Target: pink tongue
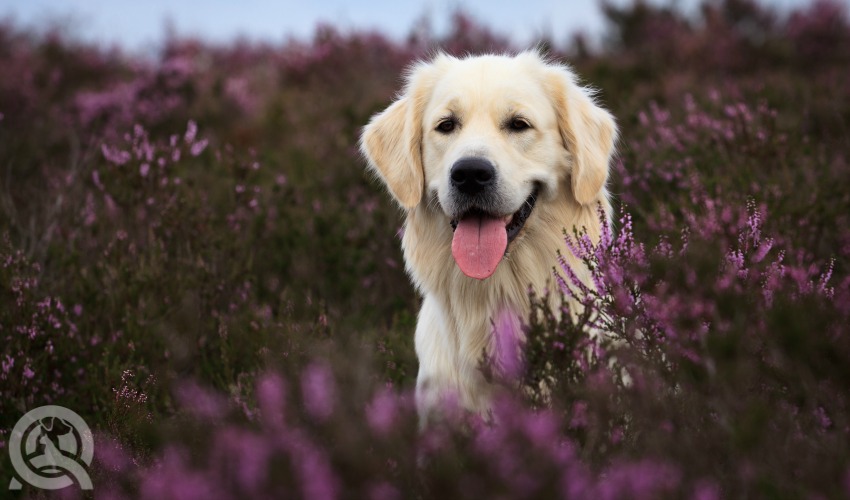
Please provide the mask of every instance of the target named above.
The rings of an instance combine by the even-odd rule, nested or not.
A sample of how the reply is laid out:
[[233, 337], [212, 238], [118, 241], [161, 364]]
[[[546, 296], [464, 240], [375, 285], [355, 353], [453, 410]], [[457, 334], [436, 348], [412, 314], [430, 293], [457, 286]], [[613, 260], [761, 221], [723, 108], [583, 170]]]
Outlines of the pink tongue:
[[463, 273], [470, 277], [482, 280], [492, 275], [504, 255], [507, 244], [507, 238], [505, 223], [502, 219], [478, 215], [470, 215], [459, 221], [454, 233], [452, 245], [452, 254], [457, 264]]

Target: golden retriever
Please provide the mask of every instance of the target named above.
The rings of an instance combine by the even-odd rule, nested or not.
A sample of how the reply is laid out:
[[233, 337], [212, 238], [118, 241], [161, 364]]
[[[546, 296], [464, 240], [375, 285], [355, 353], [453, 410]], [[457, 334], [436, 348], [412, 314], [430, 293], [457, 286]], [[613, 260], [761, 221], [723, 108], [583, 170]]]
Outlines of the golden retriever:
[[[479, 369], [482, 353], [494, 350], [494, 324], [507, 321], [513, 332], [520, 336], [519, 319], [530, 313], [529, 289], [542, 294], [557, 287], [552, 270], [557, 263], [557, 252], [564, 247], [563, 231], [585, 230], [595, 242], [600, 235], [599, 205], [610, 215], [609, 195], [605, 187], [617, 132], [613, 117], [595, 102], [591, 91], [578, 85], [576, 76], [568, 67], [548, 61], [534, 50], [513, 56], [489, 55], [458, 58], [442, 54], [408, 69], [404, 90], [387, 109], [373, 117], [364, 130], [359, 144], [368, 164], [406, 213], [402, 244], [407, 271], [423, 299], [414, 338], [419, 365], [415, 401], [423, 425], [442, 401], [448, 399], [471, 411], [486, 414], [495, 390]], [[589, 283], [588, 270], [567, 252], [563, 254], [580, 278]]]

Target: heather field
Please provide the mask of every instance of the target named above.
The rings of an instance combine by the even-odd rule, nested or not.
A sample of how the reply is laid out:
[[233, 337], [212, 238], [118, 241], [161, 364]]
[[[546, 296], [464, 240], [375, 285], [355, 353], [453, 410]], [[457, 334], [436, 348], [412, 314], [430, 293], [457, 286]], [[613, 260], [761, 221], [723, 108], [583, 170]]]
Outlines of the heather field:
[[[570, 63], [617, 118], [622, 134], [611, 180], [617, 224], [596, 246], [568, 230], [562, 252], [572, 252], [593, 266], [596, 290], [561, 289], [588, 305], [576, 325], [547, 310], [542, 299], [524, 327], [528, 342], [516, 378], [481, 367], [515, 392], [496, 403], [497, 426], [446, 408], [448, 423], [419, 433], [411, 396], [417, 370], [412, 336], [419, 300], [404, 273], [398, 234], [402, 216], [379, 184], [368, 176], [356, 147], [361, 126], [392, 100], [405, 65], [438, 49], [454, 54], [517, 50], [501, 35], [458, 13], [450, 33], [437, 35], [413, 26], [406, 41], [319, 25], [312, 39], [272, 45], [241, 43], [219, 46], [181, 38], [166, 39], [155, 57], [145, 58], [87, 45], [56, 31], [38, 34], [0, 23], [0, 451], [0, 496], [42, 496], [38, 490], [6, 491], [14, 472], [5, 449], [10, 430], [25, 411], [48, 403], [78, 412], [94, 430], [95, 454], [90, 470], [96, 498], [371, 498], [847, 498], [850, 493], [850, 29], [846, 4], [823, 1], [783, 14], [748, 0], [709, 0], [690, 16], [658, 6], [605, 7], [609, 25], [601, 45], [561, 32], [539, 45], [555, 59]], [[76, 485], [61, 491], [64, 498], [86, 497]], [[591, 341], [590, 328], [610, 333]], [[540, 380], [548, 380], [551, 392], [542, 395]]]

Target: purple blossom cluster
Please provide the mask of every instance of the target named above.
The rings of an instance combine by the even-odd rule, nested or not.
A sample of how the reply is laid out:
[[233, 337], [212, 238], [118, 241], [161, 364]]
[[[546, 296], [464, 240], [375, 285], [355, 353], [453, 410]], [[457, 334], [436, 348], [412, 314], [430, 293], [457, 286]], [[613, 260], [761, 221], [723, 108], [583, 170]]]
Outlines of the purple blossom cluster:
[[[586, 498], [653, 498], [674, 492], [692, 490], [702, 498], [719, 498], [717, 486], [707, 480], [687, 487], [676, 465], [661, 460], [620, 461], [596, 470], [585, 462], [576, 443], [562, 434], [558, 417], [552, 411], [531, 411], [514, 398], [498, 400], [492, 415], [499, 425], [491, 425], [458, 413], [445, 426], [416, 433], [416, 417], [410, 394], [379, 390], [361, 404], [344, 413], [315, 414], [316, 394], [327, 394], [337, 382], [329, 367], [314, 364], [302, 374], [313, 381], [311, 387], [295, 388], [273, 371], [258, 378], [255, 393], [257, 408], [247, 417], [249, 424], [224, 423], [239, 409], [223, 401], [215, 402], [216, 412], [201, 414], [194, 409], [219, 397], [196, 385], [181, 391], [181, 407], [194, 418], [180, 424], [179, 433], [192, 439], [174, 441], [141, 468], [125, 450], [107, 439], [108, 452], [97, 456], [96, 468], [105, 498], [229, 498], [246, 494], [262, 498], [286, 494], [314, 498], [402, 498], [413, 486], [433, 494], [465, 495], [554, 496]], [[185, 441], [202, 438], [201, 451], [188, 448]], [[317, 369], [331, 378], [316, 383]]]
[[39, 280], [40, 266], [29, 261], [21, 250], [12, 250], [10, 241], [7, 237], [0, 245], [0, 281], [3, 285], [2, 297], [5, 305], [0, 313], [0, 336], [4, 348], [0, 352], [0, 397], [3, 413], [12, 412], [18, 406], [30, 407], [36, 402], [50, 403], [62, 398], [68, 385], [77, 377], [85, 377], [87, 370], [85, 362], [87, 354], [87, 345], [77, 326], [76, 320], [82, 313], [82, 308], [78, 303], [68, 310], [60, 298], [41, 294]]

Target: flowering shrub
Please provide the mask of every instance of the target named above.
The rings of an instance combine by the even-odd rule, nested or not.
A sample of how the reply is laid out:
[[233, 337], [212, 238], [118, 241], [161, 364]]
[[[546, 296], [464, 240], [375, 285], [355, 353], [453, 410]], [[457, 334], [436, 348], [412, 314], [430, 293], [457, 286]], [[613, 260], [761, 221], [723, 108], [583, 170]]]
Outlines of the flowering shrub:
[[[563, 263], [562, 292], [583, 302], [584, 309], [578, 326], [565, 314], [559, 319], [543, 310], [529, 331], [526, 390], [537, 404], [551, 391], [562, 412], [562, 425], [593, 461], [605, 463], [620, 456], [647, 456], [672, 462], [679, 469], [679, 479], [722, 486], [724, 495], [754, 495], [762, 481], [778, 492], [807, 491], [800, 485], [835, 484], [846, 471], [846, 453], [839, 444], [847, 440], [847, 397], [839, 388], [850, 353], [850, 341], [842, 334], [848, 323], [847, 292], [838, 298], [830, 281], [834, 266], [831, 261], [822, 268], [785, 262], [787, 251], [774, 248], [774, 239], [764, 236], [760, 211], [752, 204], [730, 212], [726, 225], [712, 224], [711, 212], [685, 227], [678, 242], [662, 238], [655, 247], [636, 242], [629, 214], [623, 215], [617, 236], [604, 232], [600, 246], [592, 246], [586, 236], [568, 239], [568, 249], [593, 268], [595, 289], [586, 288]], [[842, 458], [833, 470], [809, 459], [820, 454]], [[586, 337], [587, 326], [602, 334], [595, 341]], [[791, 477], [773, 476], [776, 469], [795, 471]], [[549, 382], [547, 394], [540, 394], [541, 377]]]
[[36, 401], [51, 402], [65, 394], [65, 387], [73, 378], [84, 375], [86, 368], [84, 362], [88, 349], [87, 343], [83, 341], [73, 318], [82, 314], [82, 306], [75, 304], [70, 312], [59, 298], [41, 295], [38, 291], [40, 266], [29, 262], [21, 250], [12, 250], [7, 238], [3, 243], [3, 260], [0, 264], [0, 278], [3, 284], [3, 302], [8, 306], [3, 308], [0, 322], [4, 343], [3, 357], [0, 361], [0, 397], [19, 411], [31, 406]]
[[[447, 407], [445, 424], [420, 433], [410, 393], [417, 369], [412, 343], [417, 302], [404, 271], [397, 239], [401, 217], [363, 170], [356, 146], [359, 128], [391, 99], [404, 65], [438, 46], [453, 53], [506, 50], [507, 40], [459, 13], [448, 35], [436, 36], [421, 26], [402, 44], [375, 33], [345, 33], [323, 25], [312, 40], [281, 44], [213, 46], [194, 40], [168, 39], [156, 59], [142, 60], [80, 44], [57, 33], [34, 36], [5, 23], [0, 28], [0, 167], [0, 444], [23, 412], [46, 403], [65, 405], [82, 415], [96, 432], [93, 477], [98, 497], [210, 498], [299, 496], [312, 498], [505, 497], [631, 498], [838, 497], [850, 495], [850, 370], [850, 221], [847, 66], [850, 62], [850, 23], [841, 4], [821, 1], [783, 16], [747, 0], [704, 3], [697, 18], [643, 3], [604, 7], [610, 26], [603, 46], [594, 51], [579, 37], [568, 47], [547, 41], [552, 57], [572, 62], [618, 118], [623, 136], [610, 187], [620, 211], [598, 245], [566, 227], [564, 248], [592, 268], [594, 287], [587, 288], [553, 255], [562, 285], [554, 291], [582, 307], [548, 310], [549, 298], [532, 296], [533, 313], [524, 324], [496, 317], [494, 330], [507, 354], [485, 362], [481, 370], [508, 389], [482, 419]], [[0, 484], [7, 484], [14, 472], [5, 457], [0, 464]]]

